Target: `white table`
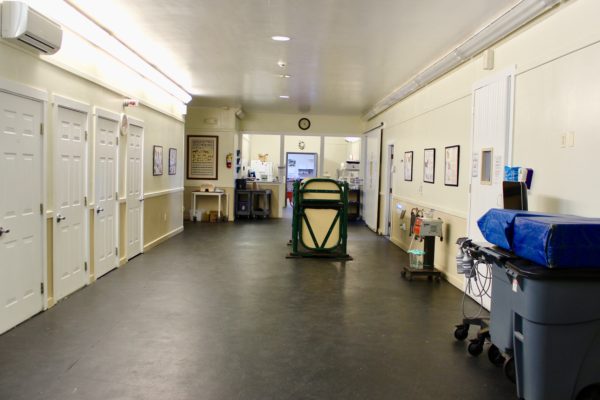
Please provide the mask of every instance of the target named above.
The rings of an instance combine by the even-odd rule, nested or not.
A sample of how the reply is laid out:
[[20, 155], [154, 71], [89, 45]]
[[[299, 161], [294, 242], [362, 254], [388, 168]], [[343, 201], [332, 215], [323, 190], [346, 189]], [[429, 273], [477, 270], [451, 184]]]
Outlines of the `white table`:
[[228, 210], [229, 201], [228, 198], [228, 193], [224, 192], [210, 192], [192, 191], [192, 198], [191, 219], [196, 222], [196, 216], [195, 218], [196, 210], [196, 201], [198, 196], [218, 196], [218, 216], [219, 222], [221, 219], [221, 199], [224, 195], [226, 199], [227, 212]]

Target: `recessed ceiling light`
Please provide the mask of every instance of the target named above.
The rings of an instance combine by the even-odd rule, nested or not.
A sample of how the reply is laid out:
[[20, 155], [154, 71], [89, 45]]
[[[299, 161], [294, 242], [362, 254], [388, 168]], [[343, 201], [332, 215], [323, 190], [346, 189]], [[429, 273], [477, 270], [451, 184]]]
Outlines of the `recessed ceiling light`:
[[278, 76], [281, 78], [291, 78], [291, 75], [287, 74], [282, 74]]
[[290, 37], [277, 35], [276, 36], [272, 36], [272, 40], [277, 41], [289, 41], [290, 39]]
[[290, 96], [286, 95], [280, 95], [279, 97], [282, 99], [289, 99]]

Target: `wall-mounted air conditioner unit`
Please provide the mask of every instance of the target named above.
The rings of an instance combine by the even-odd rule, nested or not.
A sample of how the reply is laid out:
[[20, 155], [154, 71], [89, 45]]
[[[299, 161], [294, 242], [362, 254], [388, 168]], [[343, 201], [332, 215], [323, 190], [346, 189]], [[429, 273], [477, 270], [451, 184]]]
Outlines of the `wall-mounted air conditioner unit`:
[[39, 53], [48, 54], [55, 54], [60, 48], [62, 40], [62, 30], [60, 26], [31, 8], [25, 3], [18, 1], [3, 1], [0, 5], [1, 9], [0, 14], [1, 38], [14, 42]]

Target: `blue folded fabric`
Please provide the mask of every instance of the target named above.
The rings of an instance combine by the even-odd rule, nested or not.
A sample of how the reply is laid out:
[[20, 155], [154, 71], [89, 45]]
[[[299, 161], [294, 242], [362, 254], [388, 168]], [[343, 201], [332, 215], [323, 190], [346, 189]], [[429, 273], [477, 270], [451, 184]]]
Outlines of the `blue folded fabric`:
[[514, 223], [513, 252], [519, 256], [546, 267], [553, 268], [600, 268], [600, 219], [569, 216], [563, 216], [549, 217], [535, 217], [519, 216]]
[[491, 209], [478, 220], [478, 226], [485, 239], [489, 242], [507, 250], [511, 250], [514, 236], [514, 225], [516, 217], [551, 216], [554, 214], [516, 210], [500, 209]]

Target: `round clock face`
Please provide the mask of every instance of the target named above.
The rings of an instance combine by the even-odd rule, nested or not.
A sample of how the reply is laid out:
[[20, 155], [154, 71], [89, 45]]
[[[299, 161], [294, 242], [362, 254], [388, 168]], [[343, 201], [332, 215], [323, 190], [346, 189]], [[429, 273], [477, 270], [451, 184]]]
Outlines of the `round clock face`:
[[307, 118], [301, 118], [298, 123], [299, 128], [303, 130], [306, 130], [310, 128], [311, 123], [309, 119]]

